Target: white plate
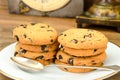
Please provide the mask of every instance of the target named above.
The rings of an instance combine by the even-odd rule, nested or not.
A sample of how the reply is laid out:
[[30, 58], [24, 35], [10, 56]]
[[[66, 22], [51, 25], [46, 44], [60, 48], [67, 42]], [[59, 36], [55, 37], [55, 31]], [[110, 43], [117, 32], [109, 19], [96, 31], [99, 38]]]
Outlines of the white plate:
[[[14, 79], [18, 78], [16, 79], [27, 80], [94, 80], [96, 79], [107, 75], [113, 73], [113, 71], [103, 71], [97, 70], [87, 73], [71, 73], [62, 71], [56, 67], [49, 67], [45, 68], [42, 72], [36, 73], [29, 73], [22, 70], [15, 65], [10, 59], [11, 55], [12, 57], [14, 53], [15, 44], [17, 43], [14, 43], [10, 45], [1, 51], [0, 56], [0, 68], [4, 74]], [[119, 65], [120, 67], [120, 48], [114, 44], [109, 42], [108, 45], [108, 47], [106, 51], [107, 53], [107, 58], [105, 62], [104, 61], [104, 65]]]

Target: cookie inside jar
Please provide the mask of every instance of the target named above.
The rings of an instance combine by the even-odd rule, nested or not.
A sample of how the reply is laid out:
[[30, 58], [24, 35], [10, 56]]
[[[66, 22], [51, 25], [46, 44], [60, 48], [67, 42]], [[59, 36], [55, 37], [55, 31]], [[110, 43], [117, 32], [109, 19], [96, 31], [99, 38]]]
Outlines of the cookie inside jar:
[[98, 18], [105, 19], [120, 19], [120, 1], [118, 0], [96, 0], [96, 1], [88, 10], [85, 14], [86, 16]]

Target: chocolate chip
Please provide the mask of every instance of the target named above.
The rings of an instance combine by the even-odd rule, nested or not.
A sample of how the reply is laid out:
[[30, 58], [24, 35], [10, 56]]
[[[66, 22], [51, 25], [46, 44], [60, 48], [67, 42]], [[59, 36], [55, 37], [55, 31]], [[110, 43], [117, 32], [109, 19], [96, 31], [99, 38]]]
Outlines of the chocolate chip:
[[24, 49], [20, 49], [20, 52], [24, 54], [28, 51]]
[[23, 37], [26, 38], [27, 37], [26, 34], [23, 34]]
[[76, 44], [78, 43], [78, 40], [77, 39], [73, 39], [72, 42]]
[[54, 55], [53, 58], [56, 59], [56, 55]]
[[45, 57], [43, 56], [39, 56], [34, 59], [43, 59]]
[[53, 30], [47, 30], [47, 32], [53, 32]]
[[62, 36], [64, 34], [62, 33], [58, 36]]
[[46, 61], [51, 61], [51, 59], [47, 59]]
[[48, 50], [46, 50], [47, 45], [46, 47], [46, 45], [41, 45], [41, 50], [44, 52], [48, 52]]
[[86, 66], [86, 64], [83, 64], [83, 66]]
[[40, 28], [45, 28], [45, 26], [40, 26]]
[[25, 25], [23, 28], [27, 28]]
[[50, 42], [53, 42], [53, 39], [51, 39]]
[[24, 26], [22, 23], [20, 26]]
[[16, 35], [14, 36], [17, 41], [19, 41], [19, 37]]
[[58, 56], [59, 60], [63, 59], [64, 58], [60, 55]]
[[35, 25], [37, 23], [31, 23], [31, 25]]
[[95, 62], [95, 60], [90, 61], [93, 62]]
[[14, 55], [15, 56], [19, 53], [17, 52], [15, 52]]
[[48, 46], [45, 45], [41, 45], [41, 50], [43, 50]]
[[22, 28], [27, 28], [27, 26], [28, 25], [24, 24], [19, 25], [24, 27]]
[[22, 49], [21, 46], [20, 49]]
[[73, 58], [69, 58], [68, 60], [68, 64], [73, 65]]
[[64, 36], [67, 36], [65, 33]]
[[86, 36], [85, 34], [83, 38], [86, 38]]
[[66, 69], [65, 67], [64, 70], [68, 71], [67, 67]]
[[92, 63], [92, 65], [96, 65], [98, 63]]
[[91, 32], [90, 34], [86, 35], [85, 34], [83, 38], [89, 37], [90, 39], [92, 36]]
[[48, 24], [48, 29], [50, 27]]
[[94, 49], [94, 52], [98, 51], [96, 50], [98, 49]]
[[19, 25], [22, 26], [24, 26], [24, 24]]

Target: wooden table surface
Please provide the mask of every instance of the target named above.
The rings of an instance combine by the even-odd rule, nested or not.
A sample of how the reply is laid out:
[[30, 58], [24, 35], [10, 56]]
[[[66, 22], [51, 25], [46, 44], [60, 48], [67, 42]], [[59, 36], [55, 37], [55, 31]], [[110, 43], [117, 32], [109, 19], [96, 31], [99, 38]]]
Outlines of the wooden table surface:
[[[12, 32], [13, 28], [14, 28], [19, 25], [22, 24], [33, 22], [39, 22], [46, 23], [50, 25], [55, 27], [59, 32], [72, 28], [76, 28], [76, 24], [75, 19], [63, 18], [57, 18], [43, 17], [33, 16], [17, 15], [13, 14], [9, 14], [8, 9], [6, 5], [7, 5], [7, 1], [5, 0], [3, 4], [2, 1], [3, 0], [0, 0], [0, 50], [1, 50], [12, 43], [15, 42], [15, 41], [12, 36]], [[88, 28], [97, 30], [102, 32], [108, 37], [109, 41], [110, 41], [116, 44], [116, 45], [120, 46], [120, 33], [116, 32], [116, 29], [115, 28], [102, 26], [103, 27], [99, 26], [96, 26], [92, 25], [90, 26], [86, 28]], [[105, 80], [120, 80], [120, 73], [117, 74]], [[7, 77], [2, 74], [0, 74], [0, 80], [13, 80]]]

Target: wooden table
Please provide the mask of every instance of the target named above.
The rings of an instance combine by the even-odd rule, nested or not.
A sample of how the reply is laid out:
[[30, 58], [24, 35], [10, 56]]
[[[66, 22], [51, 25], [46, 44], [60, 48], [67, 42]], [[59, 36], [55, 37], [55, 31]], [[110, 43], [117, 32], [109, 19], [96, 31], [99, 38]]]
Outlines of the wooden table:
[[[15, 41], [12, 36], [12, 32], [13, 28], [14, 28], [19, 25], [22, 24], [33, 22], [39, 22], [46, 23], [50, 25], [55, 27], [59, 32], [61, 32], [68, 29], [72, 28], [76, 28], [76, 26], [75, 19], [61, 18], [56, 18], [44, 17], [32, 16], [28, 16], [20, 15], [10, 14], [8, 13], [8, 9], [6, 5], [7, 1], [5, 0], [4, 2], [6, 3], [2, 3], [2, 0], [0, 0], [0, 50], [1, 50], [12, 43], [15, 42]], [[92, 26], [86, 28], [89, 28], [97, 30], [102, 32], [108, 37], [109, 41], [110, 41], [118, 45], [119, 47], [120, 45], [120, 33], [116, 32], [116, 29], [111, 27], [106, 27], [96, 26], [92, 25]], [[119, 80], [120, 78], [120, 73], [117, 74], [105, 80]], [[7, 77], [2, 74], [0, 74], [0, 80], [13, 80]], [[0, 72], [3, 73], [1, 70]]]

